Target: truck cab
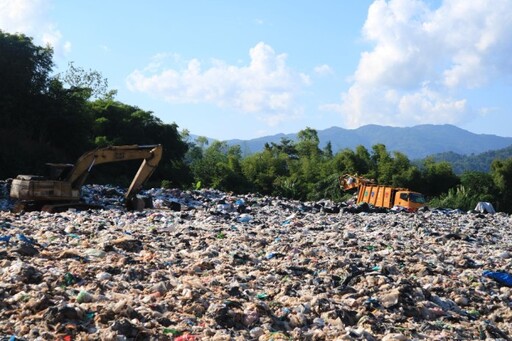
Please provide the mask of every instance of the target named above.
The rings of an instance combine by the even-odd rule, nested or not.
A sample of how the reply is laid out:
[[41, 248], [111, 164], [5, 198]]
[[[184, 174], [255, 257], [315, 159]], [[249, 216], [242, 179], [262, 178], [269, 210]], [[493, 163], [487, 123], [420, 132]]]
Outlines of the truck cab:
[[394, 206], [398, 206], [403, 207], [411, 211], [415, 211], [422, 207], [426, 205], [426, 200], [423, 194], [406, 190], [398, 190], [395, 195]]

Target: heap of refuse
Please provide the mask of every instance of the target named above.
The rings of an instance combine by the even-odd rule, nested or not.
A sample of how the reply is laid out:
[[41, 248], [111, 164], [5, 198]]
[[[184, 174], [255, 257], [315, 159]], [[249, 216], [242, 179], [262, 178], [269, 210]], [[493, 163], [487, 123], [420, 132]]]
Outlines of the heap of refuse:
[[300, 340], [510, 339], [512, 331], [512, 284], [509, 280], [512, 263], [512, 218], [504, 213], [488, 214], [426, 211], [422, 212], [350, 213], [329, 200], [309, 203], [253, 194], [237, 196], [212, 190], [191, 191], [152, 189], [146, 193], [154, 198], [155, 208], [139, 212], [126, 212], [121, 205], [123, 190], [114, 187], [87, 186], [84, 194], [89, 200], [103, 203], [109, 209], [57, 213], [33, 212], [15, 214], [5, 210], [0, 211], [0, 339], [23, 340]]

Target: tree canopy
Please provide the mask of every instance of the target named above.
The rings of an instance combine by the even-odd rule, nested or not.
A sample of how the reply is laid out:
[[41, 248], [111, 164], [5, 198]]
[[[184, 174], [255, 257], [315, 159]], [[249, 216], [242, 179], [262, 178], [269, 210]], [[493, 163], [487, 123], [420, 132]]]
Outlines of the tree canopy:
[[[13, 177], [19, 174], [45, 174], [45, 162], [59, 162], [72, 163], [81, 155], [91, 149], [108, 145], [129, 144], [163, 144], [165, 153], [154, 178], [164, 178], [178, 185], [188, 184], [190, 177], [183, 158], [187, 150], [187, 144], [182, 140], [175, 124], [165, 124], [150, 112], [114, 100], [115, 91], [107, 88], [108, 83], [99, 72], [91, 70], [87, 71], [70, 63], [70, 69], [63, 75], [52, 75], [54, 65], [52, 61], [53, 53], [52, 48], [35, 46], [30, 38], [23, 35], [0, 32], [0, 78], [0, 110], [3, 123], [0, 127], [0, 177], [5, 178]], [[115, 179], [106, 174], [104, 181], [111, 181]]]

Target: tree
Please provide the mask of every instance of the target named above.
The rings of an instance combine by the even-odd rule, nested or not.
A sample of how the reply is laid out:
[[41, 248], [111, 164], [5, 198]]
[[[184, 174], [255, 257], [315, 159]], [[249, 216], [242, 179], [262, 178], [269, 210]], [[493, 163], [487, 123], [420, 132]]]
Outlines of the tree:
[[407, 183], [410, 183], [411, 178], [414, 174], [414, 170], [410, 170], [412, 166], [411, 165], [409, 160], [405, 154], [398, 152], [393, 152], [392, 165], [391, 185], [397, 187], [408, 187]]
[[371, 177], [375, 179], [380, 184], [391, 184], [393, 175], [394, 175], [393, 168], [393, 161], [391, 157], [384, 144], [377, 144], [372, 147], [372, 152], [370, 157], [372, 166], [370, 171]]
[[505, 212], [512, 213], [512, 158], [509, 158], [505, 160], [495, 160], [491, 165], [491, 173], [495, 184], [499, 191], [497, 203], [497, 210]]
[[22, 34], [9, 34], [0, 30], [0, 112], [2, 123], [0, 130], [0, 177], [5, 178], [15, 176], [21, 172], [26, 173], [37, 173], [44, 172], [44, 162], [48, 162], [47, 157], [58, 158], [64, 156], [45, 141], [38, 141], [43, 108], [46, 104], [45, 99], [51, 79], [49, 76], [53, 68], [52, 56], [53, 50], [48, 47], [40, 47], [33, 44], [32, 39]]
[[289, 190], [293, 183], [293, 181], [289, 182], [285, 185], [285, 181], [290, 175], [289, 163], [292, 159], [285, 153], [272, 149], [266, 149], [261, 152], [252, 154], [242, 160], [242, 170], [245, 177], [252, 186], [251, 190], [257, 192], [268, 195], [272, 194], [279, 195], [283, 195]]
[[483, 198], [479, 201], [495, 201], [495, 198], [498, 193], [498, 190], [491, 174], [477, 171], [468, 171], [463, 173], [460, 177], [461, 185], [465, 187], [467, 190], [479, 195]]
[[430, 205], [434, 206], [456, 208], [467, 211], [475, 208], [479, 201], [490, 202], [496, 205], [497, 189], [492, 177], [490, 174], [476, 171], [470, 171], [462, 174], [460, 178], [460, 184], [454, 188], [450, 188], [447, 193], [440, 194], [440, 197], [436, 198], [431, 201]]
[[296, 146], [298, 153], [300, 157], [305, 157], [312, 158], [316, 157], [320, 154], [319, 143], [319, 139], [317, 131], [314, 129], [307, 127], [307, 128], [298, 132], [297, 136], [299, 141]]
[[108, 80], [102, 76], [100, 72], [93, 70], [87, 71], [81, 67], [76, 67], [72, 61], [68, 65], [68, 70], [62, 75], [57, 76], [62, 83], [69, 86], [72, 89], [81, 89], [87, 98], [98, 98], [108, 96], [113, 96], [116, 91], [108, 92]]
[[360, 174], [365, 174], [369, 173], [372, 165], [372, 162], [370, 154], [368, 150], [362, 145], [358, 145], [356, 148], [355, 153], [355, 165], [356, 171]]
[[455, 187], [459, 184], [460, 180], [453, 172], [451, 166], [448, 162], [434, 162], [432, 158], [427, 158], [424, 162], [422, 174], [423, 183], [421, 192], [428, 196], [432, 197], [441, 195], [443, 193], [447, 193], [449, 189]]
[[359, 173], [357, 157], [353, 150], [347, 148], [335, 154], [333, 161], [334, 168], [333, 171], [337, 171], [341, 174], [343, 173], [352, 174]]
[[332, 144], [331, 141], [328, 141], [326, 145], [323, 149], [322, 151], [322, 155], [327, 159], [332, 159], [334, 155], [333, 152], [332, 148]]
[[[93, 114], [94, 122], [92, 130], [92, 139], [98, 147], [107, 145], [142, 144], [162, 144], [163, 148], [162, 160], [150, 180], [165, 179], [174, 186], [188, 186], [192, 181], [187, 164], [183, 161], [189, 145], [183, 141], [176, 124], [165, 124], [151, 112], [143, 110], [135, 106], [124, 104], [108, 96], [89, 103]], [[104, 180], [92, 178], [98, 182], [112, 180], [115, 170], [117, 174], [132, 174], [135, 163], [130, 166], [127, 162], [126, 165], [106, 165], [102, 171]], [[127, 182], [130, 178], [124, 177], [123, 183]], [[118, 175], [119, 180], [121, 175]]]
[[402, 171], [403, 172], [398, 173], [393, 176], [393, 186], [399, 187], [408, 188], [415, 191], [423, 191], [424, 187], [422, 186], [423, 182], [422, 175], [421, 171], [415, 166], [411, 166], [407, 169]]
[[214, 188], [226, 191], [232, 191], [243, 192], [246, 188], [246, 184], [245, 179], [242, 173], [241, 160], [241, 151], [240, 146], [233, 146], [229, 147], [226, 142], [214, 141], [204, 152], [202, 156], [194, 161], [191, 165], [195, 181], [200, 182], [202, 186]]
[[[3, 124], [0, 129], [0, 174], [5, 178], [27, 173], [42, 174], [47, 170], [43, 168], [46, 162], [72, 162], [83, 153], [97, 146], [101, 147], [111, 144], [162, 144], [164, 148], [162, 161], [151, 179], [165, 178], [176, 185], [190, 182], [190, 173], [183, 161], [188, 145], [182, 141], [175, 124], [164, 124], [150, 112], [114, 100], [115, 91], [107, 91], [107, 82], [98, 71], [87, 71], [71, 63], [67, 74], [63, 76], [50, 77], [53, 65], [52, 58], [53, 51], [48, 47], [38, 47], [32, 43], [32, 39], [22, 35], [12, 35], [0, 31], [0, 112]], [[132, 180], [121, 177], [106, 176], [105, 178], [118, 184]], [[128, 168], [120, 165], [112, 166], [123, 170]], [[91, 102], [91, 96], [102, 97]], [[134, 174], [130, 171], [121, 174]]]
[[54, 149], [62, 152], [62, 159], [67, 161], [74, 160], [87, 150], [93, 147], [92, 138], [93, 113], [87, 99], [82, 96], [81, 90], [77, 88], [71, 89], [65, 89], [59, 80], [53, 79], [50, 83], [47, 95], [41, 99], [42, 103], [39, 116], [36, 121], [38, 126], [37, 133], [33, 135], [33, 139], [39, 143], [51, 145]]
[[[22, 34], [12, 35], [4, 32], [0, 30], [0, 64], [0, 96], [3, 97], [0, 104], [13, 104], [5, 99], [14, 100], [17, 105], [24, 103], [31, 104], [27, 101], [27, 96], [31, 96], [46, 93], [50, 79], [49, 75], [54, 65], [52, 60], [53, 50], [49, 47], [40, 47], [33, 44], [32, 39]], [[12, 108], [14, 114], [18, 113], [19, 108], [17, 106]]]
[[277, 144], [273, 142], [272, 141], [270, 145], [266, 145], [265, 148], [269, 150], [274, 150], [278, 152], [279, 153], [285, 153], [289, 157], [292, 159], [298, 159], [298, 154], [297, 150], [296, 145], [293, 141], [287, 138], [283, 137], [282, 137], [280, 142], [281, 143]]

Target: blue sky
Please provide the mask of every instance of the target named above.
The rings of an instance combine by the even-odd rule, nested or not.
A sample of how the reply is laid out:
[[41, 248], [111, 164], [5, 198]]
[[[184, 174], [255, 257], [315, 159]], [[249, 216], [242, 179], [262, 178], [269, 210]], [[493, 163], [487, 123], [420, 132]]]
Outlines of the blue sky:
[[279, 133], [291, 133], [309, 127], [319, 130], [334, 126], [352, 129], [364, 125], [412, 126], [420, 124], [453, 124], [476, 133], [512, 136], [512, 0], [404, 0], [244, 1], [152, 0], [148, 1], [108, 0], [71, 1], [67, 0], [0, 0], [0, 30], [11, 33], [23, 33], [34, 38], [36, 45], [50, 44], [54, 49], [55, 72], [65, 72], [70, 62], [85, 69], [98, 71], [108, 80], [110, 88], [118, 91], [117, 100], [151, 112], [165, 123], [174, 123], [193, 134], [224, 140], [236, 138], [247, 139]]

